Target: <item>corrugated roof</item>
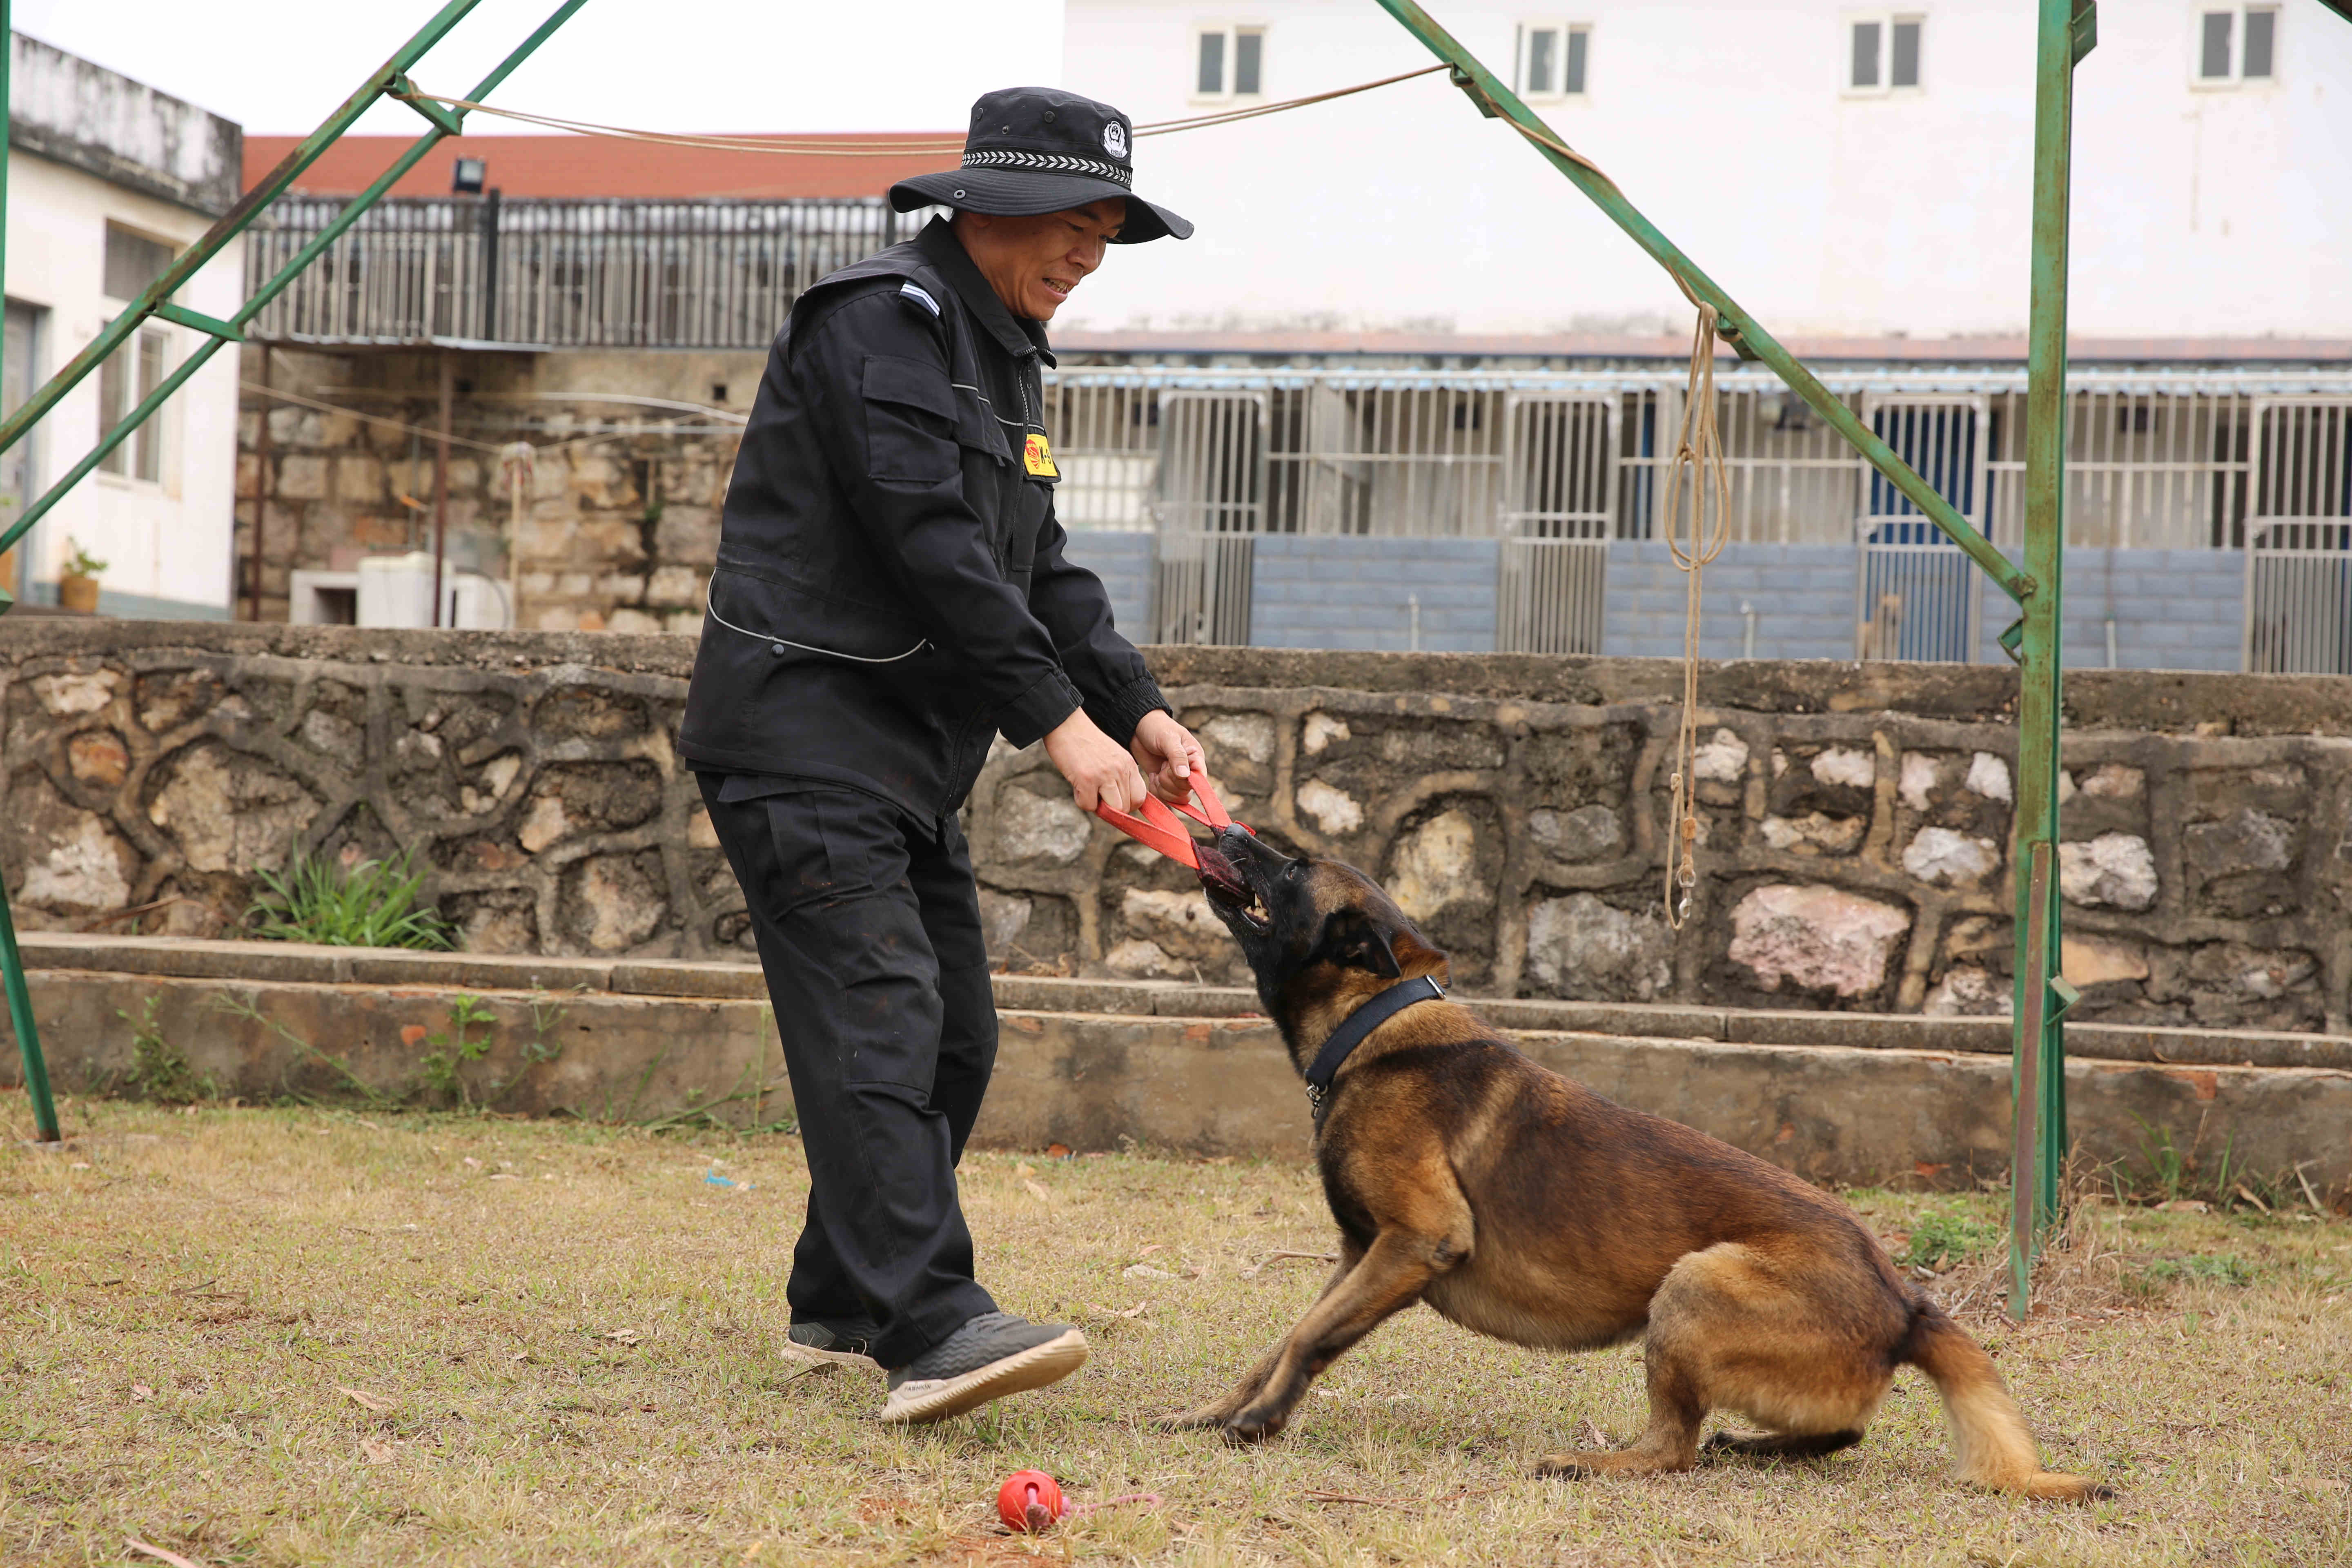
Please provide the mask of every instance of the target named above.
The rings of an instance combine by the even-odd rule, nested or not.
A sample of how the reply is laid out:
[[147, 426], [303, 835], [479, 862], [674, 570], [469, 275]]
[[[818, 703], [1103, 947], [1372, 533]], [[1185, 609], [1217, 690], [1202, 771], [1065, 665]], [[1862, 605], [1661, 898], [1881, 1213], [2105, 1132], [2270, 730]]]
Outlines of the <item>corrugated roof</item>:
[[[1563, 333], [1481, 334], [1412, 331], [1085, 330], [1073, 328], [1052, 334], [1057, 353], [1287, 355], [1329, 359], [1355, 355], [1687, 360], [1690, 337]], [[2193, 364], [2215, 362], [2233, 363], [2338, 364], [2352, 362], [2352, 341], [2335, 339], [2236, 338], [2074, 338], [2068, 342], [2070, 364], [2117, 363]], [[1780, 340], [1792, 353], [1808, 362], [1863, 361], [1887, 363], [1969, 364], [2024, 363], [2028, 345], [2023, 336], [1948, 338], [1791, 336]], [[1734, 359], [1728, 345], [1717, 344], [1717, 360], [1727, 367]]]
[[[488, 184], [509, 196], [596, 198], [776, 198], [879, 196], [898, 179], [956, 166], [957, 155], [925, 152], [856, 156], [703, 149], [594, 137], [559, 135], [469, 135], [443, 142], [392, 188], [395, 196], [449, 195], [454, 162], [458, 157], [481, 157], [488, 163]], [[295, 192], [324, 195], [354, 195], [381, 174], [415, 140], [407, 136], [347, 136], [329, 148], [295, 183]], [[302, 140], [293, 136], [247, 135], [244, 142], [244, 184], [249, 190]], [[845, 142], [937, 144], [956, 132], [862, 133], [838, 138]], [[799, 145], [833, 139], [801, 133], [787, 139]]]

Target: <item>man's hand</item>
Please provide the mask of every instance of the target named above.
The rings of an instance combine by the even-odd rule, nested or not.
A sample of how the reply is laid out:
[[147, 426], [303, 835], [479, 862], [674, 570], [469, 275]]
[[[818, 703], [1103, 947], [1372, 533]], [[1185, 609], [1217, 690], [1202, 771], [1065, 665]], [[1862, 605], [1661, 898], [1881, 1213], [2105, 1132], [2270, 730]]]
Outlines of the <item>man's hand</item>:
[[1084, 710], [1079, 709], [1045, 735], [1044, 742], [1049, 759], [1072, 787], [1074, 803], [1083, 810], [1093, 811], [1098, 803], [1132, 814], [1139, 808], [1145, 796], [1145, 784], [1135, 759], [1100, 731]]
[[1154, 710], [1138, 725], [1129, 749], [1148, 780], [1151, 793], [1171, 805], [1185, 802], [1191, 797], [1193, 776], [1206, 774], [1204, 753], [1196, 737], [1164, 711]]

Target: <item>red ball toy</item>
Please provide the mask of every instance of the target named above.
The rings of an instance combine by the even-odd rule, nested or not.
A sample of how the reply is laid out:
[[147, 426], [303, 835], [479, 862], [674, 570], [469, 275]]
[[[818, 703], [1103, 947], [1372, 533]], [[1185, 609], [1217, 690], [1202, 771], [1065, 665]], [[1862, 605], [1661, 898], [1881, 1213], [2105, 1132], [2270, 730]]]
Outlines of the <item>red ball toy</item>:
[[1033, 1469], [1013, 1473], [1001, 1486], [997, 1498], [1000, 1518], [1011, 1531], [1027, 1533], [1042, 1532], [1069, 1511], [1058, 1484], [1050, 1475]]

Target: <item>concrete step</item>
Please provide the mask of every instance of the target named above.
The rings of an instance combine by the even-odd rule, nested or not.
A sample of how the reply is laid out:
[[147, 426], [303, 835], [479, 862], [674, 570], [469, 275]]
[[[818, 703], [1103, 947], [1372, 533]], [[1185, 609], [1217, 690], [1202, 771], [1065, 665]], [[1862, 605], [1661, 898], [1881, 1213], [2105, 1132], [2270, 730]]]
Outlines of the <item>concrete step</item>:
[[[27, 968], [254, 981], [765, 1001], [765, 987], [755, 963], [514, 956], [27, 931], [20, 939]], [[1478, 997], [1459, 998], [1499, 1028], [1751, 1045], [1919, 1050], [2009, 1056], [2011, 1037], [2009, 1019]], [[2352, 1037], [2075, 1023], [2066, 1031], [2070, 1057], [2173, 1065], [2352, 1068]], [[1233, 1018], [1256, 1016], [1262, 1004], [1249, 989], [1185, 984], [1000, 974], [993, 981], [999, 1009], [1140, 1017]]]
[[[226, 1094], [257, 1101], [288, 1096], [365, 1106], [468, 1103], [512, 1111], [646, 1123], [704, 1115], [735, 1125], [770, 1125], [790, 1112], [790, 1088], [756, 967], [736, 964], [614, 963], [31, 933], [24, 941], [37, 1016], [56, 1080], [64, 1092], [138, 1092], [138, 1036], [179, 1054]], [[1554, 1003], [1477, 1002], [1534, 1058], [1620, 1101], [1672, 1117], [1819, 1181], [1961, 1185], [2007, 1171], [2011, 1078], [1999, 1022]], [[1207, 1153], [1300, 1157], [1310, 1146], [1305, 1096], [1277, 1033], [1240, 990], [1000, 976], [1002, 1054], [976, 1138], [992, 1147], [1110, 1149], [1124, 1142]], [[2295, 1169], [2330, 1198], [2352, 1189], [2352, 1072], [2333, 1065], [2228, 1065], [2232, 1058], [2338, 1052], [2343, 1040], [2089, 1028], [2075, 1030], [2068, 1080], [2073, 1131], [2095, 1159], [2143, 1166], [2154, 1138], [2265, 1177]], [[437, 1083], [428, 1063], [464, 1046], [480, 1053]], [[16, 1082], [16, 1055], [0, 1054], [0, 1081]], [[457, 1022], [460, 994], [488, 1016]]]

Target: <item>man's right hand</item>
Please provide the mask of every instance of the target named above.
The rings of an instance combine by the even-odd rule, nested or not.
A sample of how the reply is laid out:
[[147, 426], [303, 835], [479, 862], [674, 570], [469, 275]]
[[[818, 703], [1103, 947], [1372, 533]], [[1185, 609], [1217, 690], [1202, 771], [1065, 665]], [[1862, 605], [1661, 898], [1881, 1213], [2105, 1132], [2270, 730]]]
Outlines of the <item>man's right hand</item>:
[[1140, 808], [1146, 794], [1146, 784], [1132, 754], [1101, 731], [1084, 710], [1079, 709], [1045, 735], [1044, 742], [1049, 759], [1072, 787], [1074, 803], [1083, 810], [1094, 811], [1098, 802], [1119, 811], [1133, 813]]

